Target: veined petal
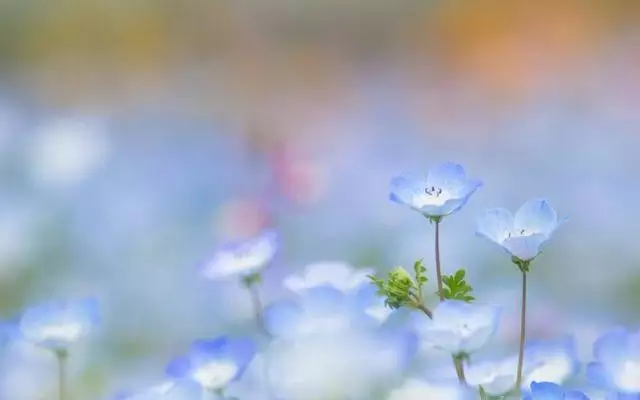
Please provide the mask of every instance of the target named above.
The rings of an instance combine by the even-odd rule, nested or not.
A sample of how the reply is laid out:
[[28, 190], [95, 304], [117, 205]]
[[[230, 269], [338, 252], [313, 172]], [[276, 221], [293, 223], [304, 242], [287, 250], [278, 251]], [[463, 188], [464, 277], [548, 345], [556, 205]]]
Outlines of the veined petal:
[[512, 214], [507, 210], [503, 208], [496, 208], [485, 211], [476, 221], [476, 234], [486, 238], [496, 243], [500, 244], [508, 238], [513, 229], [514, 221]]
[[450, 192], [454, 192], [457, 191], [467, 183], [466, 173], [463, 167], [459, 164], [452, 162], [445, 162], [434, 167], [430, 170], [427, 179], [427, 185], [439, 187]]
[[503, 241], [502, 246], [512, 255], [524, 261], [530, 260], [536, 257], [540, 252], [547, 239], [546, 235], [540, 234], [536, 234], [529, 236], [513, 236]]
[[544, 235], [548, 238], [553, 232], [559, 224], [558, 217], [556, 212], [545, 199], [533, 199], [524, 203], [517, 211], [514, 218], [514, 227], [515, 231], [525, 230], [530, 234], [540, 234]]
[[389, 197], [391, 201], [409, 206], [417, 209], [421, 208], [415, 204], [414, 199], [417, 196], [421, 196], [427, 186], [426, 179], [420, 177], [413, 174], [403, 174], [392, 179], [390, 183], [390, 193]]

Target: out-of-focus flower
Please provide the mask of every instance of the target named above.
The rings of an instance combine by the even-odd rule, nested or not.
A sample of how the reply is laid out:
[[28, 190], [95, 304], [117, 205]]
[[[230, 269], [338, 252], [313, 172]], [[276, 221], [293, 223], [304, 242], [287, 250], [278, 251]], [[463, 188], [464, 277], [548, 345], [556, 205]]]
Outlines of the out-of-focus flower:
[[415, 334], [406, 330], [384, 327], [361, 308], [357, 293], [346, 294], [332, 287], [322, 286], [306, 290], [297, 300], [276, 303], [265, 310], [265, 323], [275, 339], [265, 355], [274, 390], [278, 398], [305, 400], [354, 399], [370, 398], [375, 391], [387, 387], [400, 377], [414, 357], [417, 344]]
[[326, 262], [317, 262], [306, 266], [303, 273], [298, 275], [292, 275], [286, 278], [283, 283], [285, 287], [297, 293], [300, 293], [310, 288], [320, 286], [330, 286], [344, 292], [348, 292], [370, 282], [367, 276], [375, 272], [371, 269], [356, 269], [347, 263], [339, 261], [328, 261]]
[[39, 130], [35, 135], [29, 149], [33, 175], [37, 182], [57, 186], [65, 186], [79, 183], [87, 179], [106, 159], [109, 151], [109, 142], [103, 127], [95, 122], [72, 118], [51, 121], [41, 126]]
[[99, 322], [99, 309], [97, 299], [85, 299], [81, 300], [52, 302], [30, 308], [23, 313], [19, 326], [22, 335], [31, 342], [39, 346], [55, 351], [64, 351], [70, 346], [87, 336], [96, 326]]
[[525, 349], [524, 362], [529, 365], [529, 372], [523, 375], [523, 386], [528, 387], [534, 382], [547, 382], [560, 384], [579, 371], [579, 363], [577, 359], [577, 350], [575, 341], [573, 337], [565, 337], [561, 339], [553, 341], [534, 341], [528, 342]]
[[434, 383], [416, 379], [410, 379], [401, 386], [393, 391], [388, 398], [388, 400], [418, 400], [433, 399], [462, 400], [470, 400], [474, 398], [473, 393], [459, 385], [458, 382], [440, 383]]
[[348, 296], [333, 287], [321, 286], [309, 289], [296, 300], [286, 300], [275, 303], [267, 307], [264, 312], [264, 316], [266, 327], [273, 336], [280, 338], [289, 339], [308, 334], [334, 333], [350, 329], [375, 326], [373, 318], [367, 316], [363, 310], [358, 308], [358, 303], [355, 297]]
[[371, 397], [375, 392], [387, 387], [402, 376], [407, 369], [415, 353], [416, 340], [414, 335], [406, 331], [389, 331], [354, 327], [327, 332], [305, 333], [299, 336], [273, 342], [267, 353], [267, 364], [274, 390], [278, 398], [304, 400], [352, 399], [356, 400]]
[[[563, 382], [577, 371], [578, 365], [576, 358], [576, 352], [574, 340], [570, 336], [556, 341], [535, 341], [527, 343], [524, 356], [522, 389], [527, 390], [532, 382], [541, 381], [549, 382], [558, 384]], [[518, 356], [511, 356], [506, 358], [479, 362], [468, 365], [466, 373], [468, 383], [474, 386], [481, 385], [488, 394], [495, 395], [501, 395], [512, 389], [515, 386]]]
[[508, 210], [501, 208], [490, 209], [477, 219], [477, 235], [488, 239], [496, 243], [513, 256], [522, 261], [527, 261], [536, 257], [555, 231], [567, 218], [559, 219], [557, 213], [549, 204], [547, 200], [541, 199], [532, 199], [523, 204], [518, 210], [514, 216]]
[[235, 277], [245, 277], [259, 272], [269, 264], [275, 255], [278, 247], [278, 237], [275, 231], [267, 230], [254, 237], [245, 240], [235, 241], [221, 246], [214, 255], [212, 259], [201, 268], [202, 275], [208, 279], [214, 280]]
[[579, 391], [571, 390], [566, 390], [557, 384], [548, 382], [532, 382], [530, 386], [530, 393], [524, 396], [523, 400], [589, 400], [585, 394]]
[[167, 366], [166, 374], [175, 379], [193, 381], [204, 389], [214, 391], [225, 387], [231, 382], [240, 378], [255, 354], [256, 346], [251, 340], [237, 338], [222, 337], [212, 340], [199, 340], [194, 342], [186, 355], [175, 359]]
[[[502, 395], [513, 389], [516, 381], [517, 367], [518, 362], [517, 357], [511, 357], [504, 359], [475, 362], [466, 366], [466, 378], [468, 384], [475, 387], [482, 386], [485, 392], [493, 396], [497, 396]], [[523, 372], [527, 374], [526, 364]]]
[[590, 363], [587, 368], [587, 376], [591, 382], [602, 388], [628, 395], [640, 395], [640, 332], [631, 332], [623, 328], [616, 328], [597, 339], [593, 347], [595, 361]]
[[356, 292], [356, 301], [360, 309], [362, 309], [366, 315], [381, 323], [385, 323], [394, 312], [395, 311], [387, 306], [384, 298], [378, 295], [376, 286], [371, 285], [363, 286]]
[[391, 180], [390, 199], [395, 202], [406, 205], [428, 217], [441, 217], [449, 215], [457, 211], [463, 207], [474, 192], [483, 184], [479, 180], [467, 179], [463, 166], [448, 161], [433, 168], [426, 178], [412, 174], [399, 176]]
[[413, 315], [416, 328], [424, 345], [446, 351], [454, 355], [469, 354], [478, 350], [486, 344], [494, 334], [498, 326], [501, 308], [496, 306], [472, 304], [456, 300], [446, 300], [439, 304], [433, 312], [433, 320], [418, 314]]
[[162, 382], [147, 388], [131, 393], [125, 393], [115, 396], [114, 400], [152, 400], [160, 398], [164, 399], [169, 397], [165, 396], [172, 392], [176, 385], [175, 381], [165, 381], [167, 382]]

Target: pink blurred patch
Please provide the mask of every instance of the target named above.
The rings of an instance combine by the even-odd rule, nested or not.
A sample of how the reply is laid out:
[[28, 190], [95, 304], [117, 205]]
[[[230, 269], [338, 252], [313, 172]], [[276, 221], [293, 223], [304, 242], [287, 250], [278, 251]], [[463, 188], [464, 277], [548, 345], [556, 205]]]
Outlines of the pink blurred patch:
[[214, 221], [215, 236], [229, 240], [239, 239], [254, 236], [269, 226], [271, 221], [266, 204], [261, 201], [253, 199], [234, 199], [221, 206], [216, 215]]
[[272, 154], [272, 163], [274, 178], [274, 182], [280, 195], [295, 205], [302, 206], [311, 204], [319, 200], [326, 192], [326, 172], [323, 167], [319, 162], [308, 156], [299, 148], [289, 145], [284, 145], [275, 150]]

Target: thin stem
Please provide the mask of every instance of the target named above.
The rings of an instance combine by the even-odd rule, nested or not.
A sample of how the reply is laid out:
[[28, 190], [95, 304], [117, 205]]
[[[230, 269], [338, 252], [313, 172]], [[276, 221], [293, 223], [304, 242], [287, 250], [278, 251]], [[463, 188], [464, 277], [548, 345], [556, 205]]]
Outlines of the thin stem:
[[270, 334], [267, 329], [262, 311], [263, 307], [258, 288], [258, 285], [254, 284], [249, 284], [251, 285], [247, 285], [247, 289], [250, 295], [254, 314], [256, 323], [258, 327], [266, 336], [270, 337]]
[[527, 273], [523, 268], [522, 273], [522, 295], [521, 310], [520, 333], [519, 351], [517, 371], [516, 385], [515, 389], [519, 394], [522, 381], [523, 367], [524, 353], [524, 349], [526, 330], [526, 308], [527, 286]]
[[453, 361], [457, 376], [459, 381], [462, 385], [466, 385], [466, 379], [465, 375], [464, 368], [461, 357], [453, 356]]
[[55, 352], [55, 353], [58, 364], [58, 400], [67, 400], [66, 389], [66, 370], [67, 365], [66, 361], [68, 357], [68, 353], [64, 350], [59, 350]]
[[224, 398], [222, 394], [223, 393], [217, 393], [214, 391], [210, 390], [206, 388], [202, 388], [201, 397], [202, 400], [211, 400], [222, 399]]
[[435, 257], [437, 280], [438, 292], [440, 301], [445, 301], [442, 279], [441, 267], [440, 256], [440, 220], [438, 217], [435, 221]]

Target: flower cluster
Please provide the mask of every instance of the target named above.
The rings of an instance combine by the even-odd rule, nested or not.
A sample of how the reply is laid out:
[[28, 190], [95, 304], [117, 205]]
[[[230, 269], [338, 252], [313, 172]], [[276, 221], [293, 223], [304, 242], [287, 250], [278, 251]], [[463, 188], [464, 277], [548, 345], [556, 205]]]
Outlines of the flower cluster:
[[[216, 281], [235, 280], [246, 290], [254, 306], [256, 333], [245, 336], [226, 335], [195, 340], [166, 364], [164, 376], [146, 388], [117, 394], [116, 399], [145, 400], [157, 399], [316, 400], [345, 400], [382, 399], [390, 400], [523, 399], [537, 400], [588, 399], [586, 392], [597, 390], [613, 399], [640, 399], [640, 333], [617, 327], [594, 342], [594, 353], [584, 375], [589, 383], [577, 388], [564, 386], [568, 380], [581, 372], [574, 337], [565, 336], [543, 341], [526, 337], [527, 275], [535, 272], [531, 265], [563, 221], [545, 199], [528, 200], [513, 214], [502, 208], [489, 209], [477, 218], [476, 234], [503, 248], [521, 275], [522, 288], [519, 347], [506, 357], [488, 357], [480, 351], [491, 345], [501, 320], [502, 306], [478, 301], [464, 269], [446, 273], [440, 261], [440, 230], [443, 223], [465, 205], [482, 182], [468, 178], [462, 166], [447, 162], [434, 168], [426, 177], [403, 175], [392, 180], [390, 199], [417, 211], [435, 225], [435, 275], [430, 277], [425, 260], [417, 260], [411, 269], [392, 268], [385, 277], [368, 268], [355, 268], [341, 261], [327, 261], [310, 264], [302, 271], [284, 278], [282, 286], [289, 294], [276, 301], [263, 303], [260, 287], [265, 268], [274, 263], [280, 244], [278, 234], [270, 229], [254, 237], [220, 246], [199, 272], [204, 279]], [[15, 323], [0, 326], [3, 340], [25, 340], [49, 352], [58, 362], [58, 400], [69, 400], [74, 389], [67, 378], [67, 361], [73, 354], [73, 347], [100, 326], [98, 301], [92, 299], [47, 303], [26, 310]], [[433, 281], [436, 290], [433, 297], [427, 288]], [[427, 367], [422, 358], [431, 354]]]

